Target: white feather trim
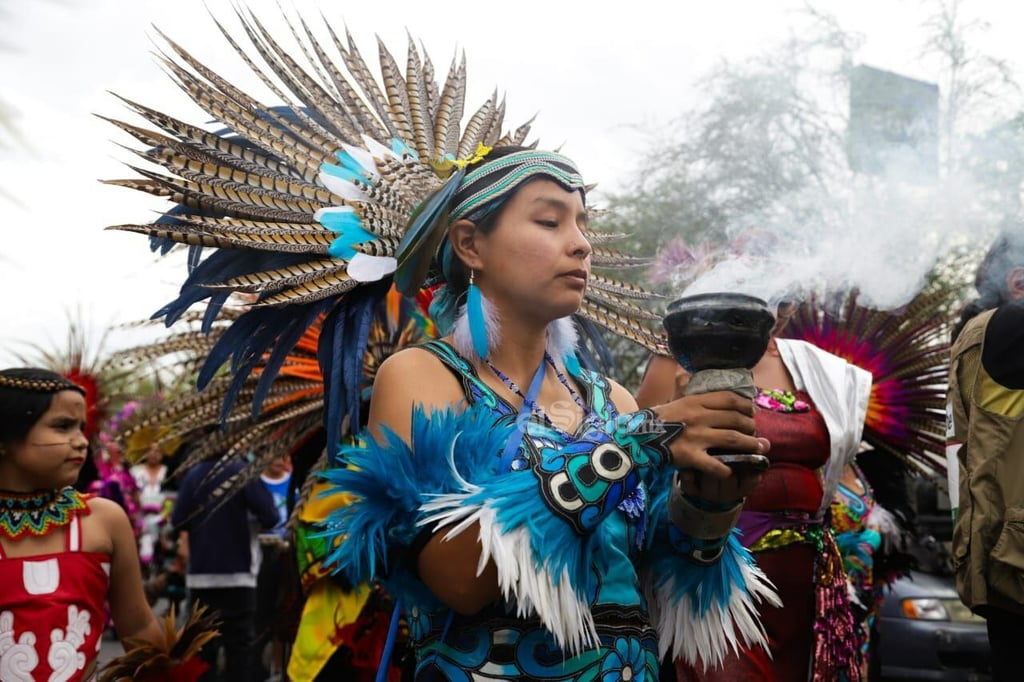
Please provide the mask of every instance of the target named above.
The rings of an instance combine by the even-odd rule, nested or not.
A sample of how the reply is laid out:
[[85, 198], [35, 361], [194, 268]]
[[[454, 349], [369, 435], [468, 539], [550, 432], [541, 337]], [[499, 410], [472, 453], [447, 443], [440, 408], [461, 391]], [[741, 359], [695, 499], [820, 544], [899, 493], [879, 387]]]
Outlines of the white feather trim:
[[477, 575], [481, 574], [489, 561], [493, 561], [497, 569], [499, 585], [504, 598], [515, 607], [517, 617], [525, 618], [536, 615], [561, 649], [575, 656], [584, 650], [599, 647], [599, 639], [589, 604], [580, 598], [572, 587], [568, 572], [565, 568], [556, 582], [547, 567], [539, 564], [531, 549], [529, 533], [523, 527], [508, 532], [495, 520], [496, 511], [485, 505], [467, 505], [465, 499], [470, 495], [457, 493], [438, 496], [420, 507], [427, 515], [419, 524], [424, 525], [434, 524], [435, 532], [447, 527], [446, 540], [458, 535], [475, 524], [479, 524], [480, 558], [477, 568]]
[[353, 183], [321, 170], [318, 176], [320, 181], [329, 191], [347, 201], [360, 202], [367, 202], [369, 199], [367, 195]]
[[881, 535], [883, 548], [888, 549], [896, 546], [900, 546], [900, 542], [902, 535], [902, 530], [895, 516], [881, 505], [875, 503], [872, 508], [865, 522], [865, 527], [875, 529]]
[[[460, 308], [452, 332], [453, 339], [452, 343], [457, 352], [465, 358], [478, 362], [483, 361], [476, 353], [469, 324], [467, 307], [464, 303]], [[495, 348], [500, 342], [500, 315], [491, 301], [485, 296], [481, 294], [482, 309], [489, 349]]]
[[[571, 352], [576, 352], [578, 336], [575, 324], [569, 316], [555, 320], [547, 326], [546, 350], [553, 359], [560, 362]], [[453, 328], [453, 346], [459, 354], [468, 359], [476, 361], [482, 360], [475, 351], [469, 326], [466, 305], [461, 305]], [[481, 294], [481, 298], [489, 348], [495, 348], [500, 342], [500, 313], [490, 300]]]
[[371, 282], [378, 281], [393, 273], [398, 265], [394, 257], [376, 256], [361, 253], [357, 253], [350, 259], [346, 268], [347, 274], [353, 279], [360, 282]]
[[518, 617], [526, 618], [536, 614], [561, 649], [575, 655], [586, 649], [599, 646], [599, 639], [588, 603], [577, 595], [571, 584], [568, 571], [564, 568], [556, 583], [546, 566], [533, 555], [529, 534], [524, 528], [507, 531], [496, 521], [496, 510], [485, 505], [471, 505], [466, 503], [467, 498], [482, 491], [480, 487], [464, 479], [455, 467], [453, 456], [456, 438], [453, 442], [448, 459], [450, 470], [464, 492], [432, 496], [431, 501], [423, 503], [419, 510], [425, 514], [418, 526], [434, 525], [435, 532], [448, 527], [445, 539], [450, 539], [478, 523], [481, 552], [476, 575], [481, 575], [489, 561], [493, 560], [497, 569], [499, 585], [504, 599], [515, 606]]
[[741, 561], [740, 570], [744, 579], [746, 591], [738, 586], [731, 590], [728, 603], [724, 607], [714, 605], [700, 617], [696, 616], [692, 596], [688, 594], [680, 600], [674, 596], [676, 592], [674, 578], [670, 577], [659, 587], [653, 587], [650, 576], [646, 582], [647, 599], [652, 621], [659, 635], [659, 647], [661, 658], [671, 649], [673, 658], [682, 658], [692, 665], [703, 665], [705, 669], [720, 665], [725, 656], [732, 652], [737, 652], [741, 643], [748, 647], [759, 645], [771, 655], [765, 630], [758, 616], [758, 604], [765, 602], [779, 608], [781, 603], [771, 583], [760, 569]]
[[562, 317], [549, 324], [547, 330], [546, 350], [553, 359], [561, 362], [568, 355], [577, 351], [578, 337], [576, 326], [571, 317]]

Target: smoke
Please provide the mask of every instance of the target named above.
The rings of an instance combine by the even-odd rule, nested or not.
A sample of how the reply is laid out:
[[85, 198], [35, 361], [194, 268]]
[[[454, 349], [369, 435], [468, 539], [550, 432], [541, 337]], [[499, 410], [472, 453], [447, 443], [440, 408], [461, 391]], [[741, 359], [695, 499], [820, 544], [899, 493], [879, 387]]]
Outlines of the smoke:
[[916, 167], [895, 155], [880, 174], [868, 176], [851, 173], [838, 182], [806, 188], [794, 195], [779, 197], [768, 212], [734, 221], [727, 230], [731, 241], [712, 256], [714, 266], [699, 274], [683, 291], [684, 296], [723, 291], [757, 296], [773, 305], [782, 300], [802, 300], [812, 291], [858, 289], [861, 304], [884, 311], [901, 307], [920, 292], [939, 259], [957, 246], [980, 243], [997, 225], [977, 200], [984, 191], [968, 178], [958, 174], [930, 184], [914, 171]]

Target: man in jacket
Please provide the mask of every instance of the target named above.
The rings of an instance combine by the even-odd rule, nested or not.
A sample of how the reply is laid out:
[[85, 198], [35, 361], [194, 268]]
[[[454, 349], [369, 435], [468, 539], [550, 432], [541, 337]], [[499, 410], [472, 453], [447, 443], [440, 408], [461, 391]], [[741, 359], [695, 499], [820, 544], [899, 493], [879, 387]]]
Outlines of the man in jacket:
[[979, 267], [975, 283], [981, 297], [967, 305], [955, 332], [951, 355], [947, 452], [958, 460], [951, 463], [951, 498], [957, 515], [952, 542], [958, 592], [964, 603], [987, 620], [995, 680], [1019, 679], [1019, 650], [1024, 638], [1024, 227], [1000, 235]]

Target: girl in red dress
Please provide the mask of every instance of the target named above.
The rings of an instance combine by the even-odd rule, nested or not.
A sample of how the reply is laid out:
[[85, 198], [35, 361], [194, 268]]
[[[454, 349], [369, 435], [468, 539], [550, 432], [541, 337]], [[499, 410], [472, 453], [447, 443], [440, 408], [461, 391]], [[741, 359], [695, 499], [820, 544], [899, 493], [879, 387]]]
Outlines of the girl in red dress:
[[85, 390], [64, 377], [48, 370], [26, 369], [0, 370], [0, 586], [0, 681], [48, 680], [55, 682], [90, 679], [93, 675], [105, 622], [104, 603], [108, 601], [118, 637], [164, 644], [164, 635], [145, 599], [133, 529], [123, 509], [111, 500], [81, 494], [72, 488], [87, 455]]

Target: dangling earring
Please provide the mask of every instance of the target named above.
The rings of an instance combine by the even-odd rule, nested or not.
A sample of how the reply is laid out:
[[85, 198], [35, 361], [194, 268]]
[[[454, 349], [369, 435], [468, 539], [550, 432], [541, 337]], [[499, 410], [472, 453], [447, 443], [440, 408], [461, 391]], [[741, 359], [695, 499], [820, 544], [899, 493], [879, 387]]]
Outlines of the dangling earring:
[[464, 357], [483, 361], [488, 357], [490, 348], [496, 347], [500, 340], [500, 319], [496, 309], [475, 284], [475, 273], [471, 271], [465, 301], [460, 308], [452, 329], [453, 347]]
[[489, 351], [487, 328], [481, 292], [475, 284], [475, 271], [471, 269], [470, 271], [466, 305], [469, 325], [469, 329], [474, 350], [481, 359], [487, 358]]

